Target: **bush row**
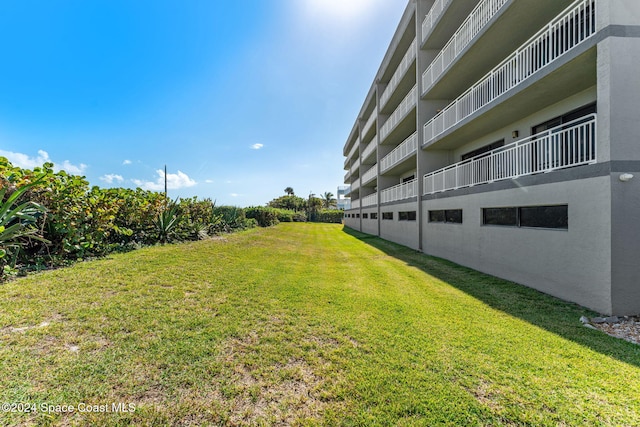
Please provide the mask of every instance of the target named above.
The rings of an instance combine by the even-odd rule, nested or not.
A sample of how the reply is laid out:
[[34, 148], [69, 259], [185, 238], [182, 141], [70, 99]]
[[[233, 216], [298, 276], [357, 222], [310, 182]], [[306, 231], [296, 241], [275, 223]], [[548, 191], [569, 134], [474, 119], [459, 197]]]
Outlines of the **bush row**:
[[[343, 211], [315, 209], [308, 212], [272, 207], [251, 207], [217, 206], [210, 199], [184, 198], [172, 202], [161, 193], [139, 189], [91, 187], [84, 177], [71, 175], [63, 171], [55, 172], [51, 163], [29, 170], [13, 166], [6, 158], [0, 157], [0, 266], [0, 276], [7, 271], [15, 273], [20, 270], [39, 269], [62, 264], [75, 260], [126, 251], [151, 244], [202, 239], [208, 236], [259, 226], [268, 227], [283, 222], [302, 222], [308, 220], [322, 222], [341, 222]], [[26, 203], [22, 212], [13, 212], [18, 203]], [[10, 201], [12, 193], [21, 196], [16, 200]], [[23, 232], [13, 233], [21, 228]]]

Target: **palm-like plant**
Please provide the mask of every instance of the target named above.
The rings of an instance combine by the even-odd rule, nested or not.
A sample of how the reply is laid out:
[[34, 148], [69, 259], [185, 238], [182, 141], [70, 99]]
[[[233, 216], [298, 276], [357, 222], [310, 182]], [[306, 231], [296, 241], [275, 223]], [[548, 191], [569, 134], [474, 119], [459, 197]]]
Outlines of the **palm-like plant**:
[[169, 202], [167, 206], [159, 213], [153, 222], [157, 232], [160, 243], [163, 245], [167, 243], [171, 234], [176, 226], [180, 218], [180, 209], [177, 202]]
[[295, 195], [294, 192], [293, 188], [291, 187], [287, 187], [284, 189], [285, 193], [289, 196], [291, 196]]
[[337, 205], [337, 202], [335, 198], [334, 199], [334, 194], [330, 192], [325, 192], [323, 196], [322, 197], [324, 207], [327, 209]]
[[39, 216], [43, 214], [46, 210], [43, 206], [31, 201], [27, 201], [18, 205], [17, 201], [23, 194], [40, 181], [37, 181], [16, 190], [4, 201], [8, 188], [6, 187], [0, 189], [0, 277], [3, 273], [5, 264], [4, 259], [9, 252], [16, 251], [16, 256], [24, 241], [32, 239], [48, 243], [48, 241], [39, 235], [35, 225]]

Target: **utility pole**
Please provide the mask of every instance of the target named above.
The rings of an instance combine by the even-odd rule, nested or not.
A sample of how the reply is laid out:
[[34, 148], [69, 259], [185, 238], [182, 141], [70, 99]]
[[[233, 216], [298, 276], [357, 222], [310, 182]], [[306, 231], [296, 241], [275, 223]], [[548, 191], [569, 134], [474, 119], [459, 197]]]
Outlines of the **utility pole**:
[[167, 167], [165, 163], [164, 170], [164, 188], [165, 200], [167, 197]]

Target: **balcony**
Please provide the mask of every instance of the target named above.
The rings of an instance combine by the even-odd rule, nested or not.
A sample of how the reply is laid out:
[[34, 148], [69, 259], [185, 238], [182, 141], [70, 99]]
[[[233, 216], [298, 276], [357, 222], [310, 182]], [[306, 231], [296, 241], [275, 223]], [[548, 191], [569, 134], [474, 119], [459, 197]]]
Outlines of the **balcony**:
[[438, 20], [443, 11], [448, 7], [452, 0], [436, 0], [433, 5], [429, 12], [426, 16], [422, 23], [422, 43], [424, 43], [427, 37], [432, 30], [434, 25]]
[[381, 160], [381, 173], [382, 173], [390, 169], [409, 157], [410, 156], [416, 153], [418, 145], [417, 136], [417, 132], [413, 134], [403, 142], [390, 153]]
[[381, 128], [380, 135], [381, 143], [391, 132], [409, 113], [416, 105], [417, 101], [417, 86], [414, 86]]
[[374, 206], [377, 205], [377, 199], [378, 195], [377, 193], [373, 193], [373, 194], [366, 196], [361, 199], [361, 206], [364, 207]]
[[489, 22], [501, 9], [506, 4], [508, 0], [484, 0], [478, 4], [449, 41], [425, 71], [422, 76], [422, 88], [424, 94], [433, 84], [475, 38]]
[[350, 169], [351, 174], [354, 175], [355, 175], [355, 172], [359, 169], [361, 161], [359, 160], [361, 159], [357, 159], [353, 164]]
[[367, 134], [375, 121], [377, 117], [377, 115], [375, 109], [374, 110], [365, 124], [363, 128], [362, 133], [363, 136]]
[[347, 172], [344, 177], [344, 181], [342, 182], [346, 183], [350, 182], [351, 175], [351, 171], [350, 170], [348, 171]]
[[424, 125], [424, 144], [428, 143], [510, 90], [522, 83], [538, 71], [546, 67], [556, 59], [575, 48], [594, 35], [596, 31], [595, 6], [596, 0], [579, 0], [574, 3], [555, 19], [469, 89]]
[[418, 182], [416, 178], [412, 180], [381, 191], [380, 203], [386, 203], [398, 201], [412, 198], [418, 196]]
[[414, 39], [401, 61], [399, 65], [381, 96], [380, 101], [380, 107], [383, 108], [389, 100], [391, 96], [398, 86], [400, 82], [415, 59], [417, 54], [417, 41]]
[[360, 208], [361, 203], [360, 199], [355, 199], [357, 200], [351, 200], [351, 209], [356, 209]]
[[364, 173], [363, 173], [361, 178], [363, 186], [364, 185], [377, 178], [377, 164], [376, 164]]
[[588, 164], [596, 163], [596, 115], [592, 114], [532, 136], [492, 151], [455, 164], [426, 175], [423, 182], [425, 195], [508, 179], [513, 179], [523, 176]]
[[358, 190], [360, 187], [360, 180], [358, 179], [351, 183], [351, 187], [350, 191], [352, 192]]
[[366, 147], [363, 151], [362, 154], [362, 158], [363, 160], [367, 160], [376, 150], [377, 146], [377, 139], [375, 136], [374, 138]]

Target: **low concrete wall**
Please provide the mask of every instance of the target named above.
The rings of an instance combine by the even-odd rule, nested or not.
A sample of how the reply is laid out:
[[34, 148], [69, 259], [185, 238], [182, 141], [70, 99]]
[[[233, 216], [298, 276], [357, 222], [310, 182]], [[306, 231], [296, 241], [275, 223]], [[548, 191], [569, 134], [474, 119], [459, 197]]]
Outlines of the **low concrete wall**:
[[[425, 253], [451, 260], [462, 265], [525, 285], [566, 300], [573, 301], [602, 313], [611, 314], [611, 193], [609, 176], [555, 183], [454, 197], [422, 201], [423, 215], [423, 249]], [[488, 226], [482, 226], [482, 208], [493, 207], [511, 207], [568, 204], [569, 230]], [[463, 209], [463, 224], [429, 223], [427, 211], [438, 209]]]

